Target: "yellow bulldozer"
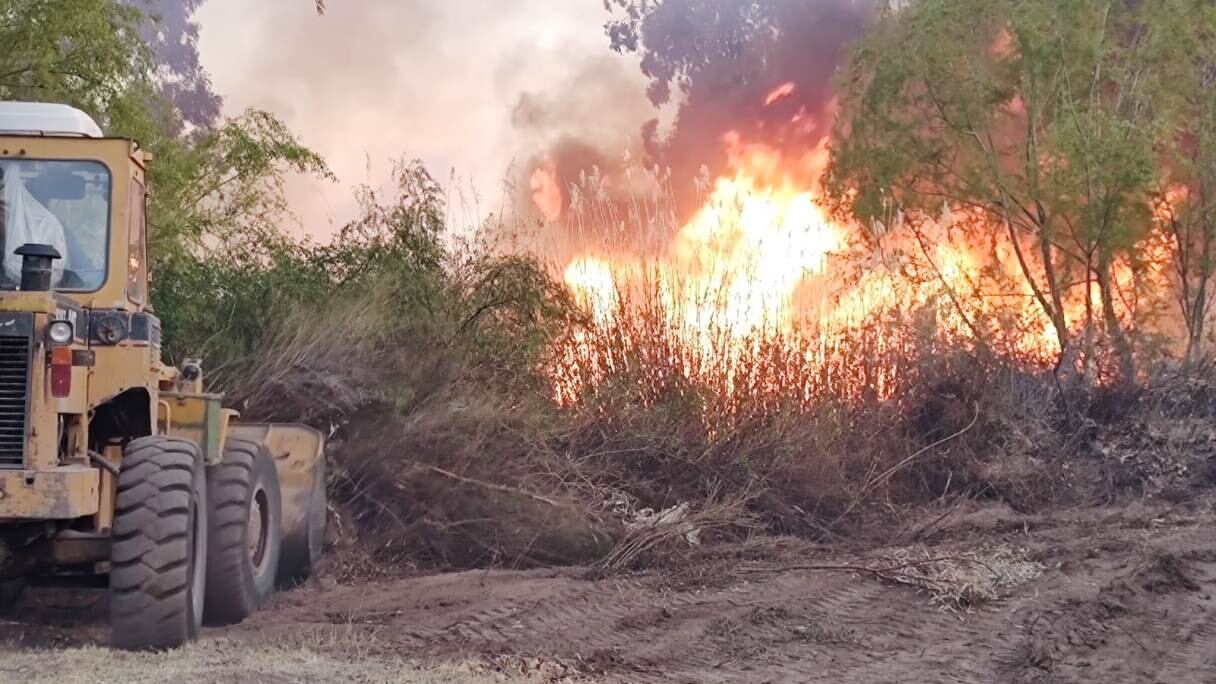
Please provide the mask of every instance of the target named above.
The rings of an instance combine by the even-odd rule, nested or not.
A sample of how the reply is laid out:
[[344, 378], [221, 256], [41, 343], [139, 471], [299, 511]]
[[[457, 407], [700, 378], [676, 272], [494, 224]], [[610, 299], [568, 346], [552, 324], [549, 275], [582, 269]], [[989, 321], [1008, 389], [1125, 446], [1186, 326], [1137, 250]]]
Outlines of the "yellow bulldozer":
[[174, 648], [196, 637], [202, 625], [238, 623], [261, 606], [276, 587], [305, 579], [320, 559], [326, 524], [324, 438], [319, 432], [299, 425], [247, 424], [204, 387], [200, 364], [186, 361], [178, 368], [162, 364], [160, 323], [149, 305], [145, 173], [151, 158], [135, 141], [105, 137], [95, 122], [78, 109], [56, 104], [0, 102], [0, 405], [0, 612], [18, 607], [22, 589], [31, 578], [108, 577], [108, 610], [114, 647], [132, 649]]

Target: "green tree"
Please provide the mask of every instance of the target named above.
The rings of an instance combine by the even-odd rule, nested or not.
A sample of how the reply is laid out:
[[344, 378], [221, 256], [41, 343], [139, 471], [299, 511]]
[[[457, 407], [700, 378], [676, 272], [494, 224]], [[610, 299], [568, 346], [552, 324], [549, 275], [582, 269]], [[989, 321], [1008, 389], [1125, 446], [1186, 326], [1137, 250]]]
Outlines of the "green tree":
[[1170, 241], [1175, 281], [1174, 293], [1187, 330], [1186, 358], [1191, 364], [1199, 361], [1205, 350], [1205, 338], [1216, 289], [1212, 284], [1216, 271], [1216, 43], [1211, 40], [1211, 32], [1216, 23], [1216, 6], [1202, 0], [1164, 3], [1156, 7], [1156, 20], [1172, 32], [1174, 53], [1164, 67], [1169, 68], [1168, 77], [1175, 86], [1155, 106], [1170, 106], [1176, 114], [1177, 126], [1169, 131], [1161, 146], [1165, 173], [1154, 199], [1156, 212]]
[[198, 40], [200, 27], [194, 18], [195, 12], [206, 0], [123, 0], [126, 4], [138, 8], [143, 14], [140, 30], [141, 37], [148, 46], [157, 64], [157, 90], [162, 99], [173, 106], [183, 122], [194, 127], [206, 129], [215, 125], [220, 118], [222, 99], [212, 91], [209, 75], [201, 66]]
[[141, 14], [134, 9], [112, 0], [0, 0], [0, 98], [67, 102], [103, 119], [148, 75], [151, 67], [150, 54], [137, 33]]
[[[920, 0], [886, 10], [869, 35], [856, 48], [850, 65], [840, 80], [842, 107], [826, 185], [837, 207], [868, 223], [896, 207], [905, 212], [911, 230], [946, 204], [982, 215], [978, 230], [1006, 232], [1016, 250], [1017, 265], [1058, 338], [1061, 364], [1071, 367], [1081, 353], [1089, 364], [1093, 330], [1100, 324], [1115, 353], [1120, 378], [1129, 382], [1136, 376], [1132, 342], [1116, 308], [1115, 264], [1121, 256], [1136, 261], [1130, 251], [1151, 227], [1149, 195], [1161, 183], [1160, 143], [1176, 125], [1170, 96], [1180, 85], [1169, 77], [1177, 55], [1172, 23], [1161, 18], [1159, 6], [1190, 2], [1130, 3], [1119, 0]], [[1085, 288], [1084, 344], [1075, 339], [1078, 321], [1068, 320], [1065, 299], [1072, 288]], [[1097, 312], [1087, 306], [1095, 298], [1101, 303]]]
[[[135, 139], [155, 157], [149, 171], [149, 235], [153, 260], [152, 300], [165, 323], [167, 349], [199, 349], [238, 314], [256, 328], [254, 312], [268, 301], [267, 293], [279, 288], [302, 293], [315, 291], [319, 276], [304, 263], [306, 252], [285, 237], [279, 226], [289, 215], [284, 188], [286, 176], [293, 173], [333, 178], [322, 159], [299, 142], [283, 123], [266, 112], [254, 111], [184, 135], [181, 114], [165, 97], [173, 92], [156, 79], [163, 67], [140, 35], [148, 19], [126, 0], [0, 0], [0, 98], [61, 102], [81, 108], [96, 118], [109, 134]], [[211, 308], [192, 306], [195, 301], [211, 302]], [[205, 74], [194, 73], [194, 80], [205, 83]]]
[[241, 116], [226, 120], [210, 132], [189, 139], [175, 138], [161, 141], [160, 147], [168, 152], [166, 159], [155, 161], [157, 193], [150, 208], [151, 242], [156, 253], [169, 256], [184, 249], [211, 248], [259, 240], [271, 241], [280, 234], [280, 224], [290, 214], [283, 188], [288, 173], [334, 179], [323, 159], [302, 144], [283, 122], [265, 111], [251, 110]]

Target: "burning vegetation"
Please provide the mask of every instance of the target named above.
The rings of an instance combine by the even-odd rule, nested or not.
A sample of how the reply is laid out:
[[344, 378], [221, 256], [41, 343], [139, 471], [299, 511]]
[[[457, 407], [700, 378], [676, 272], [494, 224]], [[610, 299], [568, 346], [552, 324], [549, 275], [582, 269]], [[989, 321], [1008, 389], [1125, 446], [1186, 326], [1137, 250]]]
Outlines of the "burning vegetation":
[[[1207, 107], [1191, 86], [1206, 79], [1209, 45], [1179, 23], [1199, 10], [1183, 0], [1152, 6], [935, 0], [887, 10], [853, 2], [816, 2], [809, 13], [790, 12], [785, 3], [737, 2], [708, 17], [700, 2], [625, 3], [609, 31], [617, 49], [640, 52], [655, 104], [676, 101], [672, 126], [644, 125], [626, 151], [575, 136], [555, 134], [524, 171], [518, 215], [535, 217], [527, 226], [490, 222], [453, 240], [438, 187], [419, 166], [403, 165], [397, 196], [364, 193], [365, 213], [338, 242], [302, 259], [332, 270], [312, 274], [325, 326], [281, 332], [265, 352], [295, 365], [264, 377], [229, 369], [235, 391], [334, 399], [314, 420], [333, 426], [342, 519], [375, 560], [451, 566], [593, 562], [601, 574], [654, 562], [675, 547], [769, 533], [829, 539], [890, 526], [910, 508], [973, 498], [999, 499], [1021, 510], [1210, 485], [1208, 334], [1212, 238], [1206, 203]], [[516, 112], [529, 126], [551, 121], [537, 98]], [[978, 17], [973, 32], [957, 37], [958, 16]]]
[[[558, 331], [538, 367], [571, 430], [558, 441], [578, 466], [577, 480], [636, 506], [663, 508], [684, 501], [733, 501], [732, 513], [774, 531], [832, 535], [864, 521], [873, 502], [905, 504], [951, 496], [998, 496], [1019, 506], [1097, 496], [1097, 482], [1161, 482], [1158, 476], [1115, 474], [1102, 443], [1131, 424], [1166, 420], [1165, 398], [1206, 386], [1212, 240], [1201, 194], [1206, 180], [1206, 106], [1192, 87], [1209, 77], [1203, 34], [1182, 23], [1211, 12], [1187, 1], [1154, 6], [946, 1], [892, 8], [829, 2], [814, 4], [814, 21], [789, 15], [776, 3], [736, 3], [710, 19], [697, 4], [674, 2], [628, 4], [610, 32], [617, 48], [641, 52], [656, 104], [668, 101], [675, 83], [683, 93], [671, 131], [645, 125], [639, 146], [608, 167], [566, 168], [560, 149], [550, 150], [531, 175], [532, 200], [546, 236], [544, 253], [582, 315]], [[965, 38], [956, 37], [959, 16], [981, 17]], [[1186, 416], [1207, 411], [1199, 398], [1175, 406]], [[672, 32], [695, 26], [696, 41], [682, 44]], [[846, 61], [842, 45], [869, 25]]]
[[[626, 18], [612, 28], [617, 44], [644, 51], [647, 41], [667, 45], [674, 27], [709, 20], [702, 41], [729, 46], [747, 38], [744, 54], [690, 62], [687, 55], [647, 52], [643, 64], [663, 100], [673, 79], [687, 90], [673, 133], [652, 147], [651, 165], [565, 177], [550, 161], [535, 173], [545, 181], [536, 203], [552, 230], [569, 233], [557, 258], [564, 281], [591, 315], [593, 332], [576, 331], [559, 350], [552, 371], [556, 399], [569, 405], [628, 364], [622, 350], [664, 338], [669, 349], [647, 363], [674, 367], [684, 379], [731, 395], [744, 386], [811, 402], [819, 393], [802, 381], [831, 377], [822, 390], [845, 396], [891, 396], [899, 382], [899, 364], [878, 361], [918, 343], [1004, 359], [1028, 372], [1049, 371], [1064, 380], [1125, 389], [1142, 384], [1163, 361], [1202, 358], [1210, 274], [1210, 232], [1191, 191], [1203, 146], [1185, 77], [1162, 69], [1148, 79], [1139, 61], [1183, 54], [1174, 22], [1193, 8], [1181, 4], [1163, 10], [1000, 6], [984, 12], [962, 1], [883, 9], [832, 86], [826, 77], [838, 68], [810, 67], [807, 84], [795, 79], [758, 91], [748, 60], [771, 62], [814, 28], [867, 14], [855, 3], [819, 3], [817, 20], [807, 25], [764, 3], [738, 3], [739, 15], [707, 20], [691, 3], [624, 4]], [[687, 157], [686, 130], [728, 107], [697, 96], [705, 80], [727, 83], [733, 125], [698, 143], [718, 148], [721, 170], [680, 178], [662, 163]], [[742, 378], [753, 357], [781, 350], [783, 378]], [[967, 40], [951, 40], [954, 16], [971, 8], [985, 18]], [[1159, 104], [1169, 96], [1191, 101], [1180, 113]], [[626, 318], [653, 317], [645, 330], [630, 331]], [[1073, 53], [1061, 44], [1089, 44], [1091, 52]], [[692, 202], [684, 202], [680, 186], [696, 188]], [[739, 102], [739, 91], [755, 97], [750, 107]], [[1055, 22], [1080, 26], [1068, 36]], [[845, 360], [859, 344], [869, 353]], [[1201, 63], [1189, 75], [1203, 80]]]
[[[401, 567], [592, 563], [602, 574], [661, 560], [672, 548], [779, 533], [826, 539], [889, 528], [910, 509], [968, 498], [999, 499], [1021, 509], [1208, 486], [1212, 477], [1209, 307], [1212, 299], [1213, 65], [1216, 12], [1199, 0], [1146, 3], [920, 0], [897, 7], [856, 1], [613, 2], [608, 36], [614, 50], [638, 54], [652, 104], [666, 116], [609, 136], [585, 119], [614, 98], [566, 103], [542, 95], [522, 97], [511, 119], [536, 147], [516, 183], [518, 206], [475, 226], [457, 225], [445, 190], [417, 163], [399, 163], [393, 188], [360, 190], [361, 213], [330, 245], [290, 239], [276, 228], [287, 170], [328, 176], [324, 165], [270, 116], [257, 112], [186, 139], [167, 131], [153, 149], [184, 174], [158, 179], [151, 223], [189, 230], [156, 232], [169, 256], [156, 265], [153, 295], [171, 358], [201, 357], [230, 395], [264, 411], [248, 419], [302, 419], [332, 434], [331, 483], [341, 502], [334, 519], [351, 573]], [[597, 62], [577, 81], [613, 86], [612, 70]], [[202, 182], [213, 177], [252, 179], [233, 194]]]

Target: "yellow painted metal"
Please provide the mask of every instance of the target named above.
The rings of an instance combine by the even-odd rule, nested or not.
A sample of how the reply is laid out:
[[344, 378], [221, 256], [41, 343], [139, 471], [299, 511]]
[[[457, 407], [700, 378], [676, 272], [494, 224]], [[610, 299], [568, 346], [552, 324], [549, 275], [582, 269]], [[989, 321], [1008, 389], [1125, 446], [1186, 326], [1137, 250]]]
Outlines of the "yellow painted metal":
[[[142, 154], [134, 142], [118, 139], [86, 139], [59, 137], [0, 136], [0, 157], [9, 158], [86, 160], [99, 162], [109, 169], [111, 177], [111, 233], [109, 241], [109, 273], [105, 283], [98, 291], [90, 293], [63, 293], [68, 297], [87, 308], [119, 308], [133, 311], [142, 310], [143, 306], [138, 302], [131, 301], [127, 293], [128, 280], [126, 266], [129, 262], [130, 195], [132, 179], [145, 184], [145, 167]], [[30, 311], [30, 307], [9, 310]]]
[[167, 403], [169, 408], [166, 430], [166, 434], [191, 440], [198, 445], [208, 465], [218, 463], [222, 460], [223, 445], [226, 438], [227, 421], [234, 412], [223, 409], [221, 405], [222, 397], [216, 394], [187, 394], [168, 392], [162, 392], [159, 397], [163, 403]]
[[[324, 476], [324, 437], [314, 429], [297, 425], [237, 425], [237, 412], [222, 408], [220, 396], [204, 393], [202, 375], [192, 368], [185, 376], [161, 362], [159, 349], [151, 334], [148, 340], [128, 340], [112, 346], [72, 343], [73, 351], [92, 352], [92, 365], [73, 366], [70, 396], [52, 398], [48, 380], [48, 343], [42, 332], [51, 319], [68, 308], [67, 299], [83, 308], [139, 312], [151, 308], [129, 296], [145, 288], [129, 288], [131, 257], [145, 263], [139, 232], [132, 241], [131, 220], [139, 217], [137, 184], [146, 184], [146, 163], [151, 157], [127, 140], [0, 136], [0, 158], [91, 160], [104, 164], [111, 171], [111, 209], [107, 279], [97, 292], [87, 293], [0, 292], [0, 312], [30, 312], [34, 314], [26, 471], [0, 471], [0, 521], [78, 521], [70, 527], [62, 523], [47, 527], [82, 536], [71, 542], [88, 549], [112, 529], [116, 491], [115, 476], [90, 461], [88, 431], [93, 410], [120, 396], [129, 401], [135, 395], [141, 416], [145, 399], [151, 430], [196, 441], [209, 464], [220, 463], [229, 435], [263, 443], [274, 458], [282, 492], [283, 538], [308, 534], [309, 505]], [[102, 447], [101, 459], [121, 468], [122, 448], [115, 443]], [[67, 448], [60, 454], [61, 427], [66, 431]], [[64, 558], [85, 558], [89, 553], [65, 553]]]
[[[34, 342], [32, 346], [32, 360], [29, 381], [30, 394], [28, 424], [29, 438], [26, 465], [30, 470], [45, 471], [59, 467], [58, 440], [59, 416], [54, 410], [49, 386], [47, 358], [48, 351], [44, 337], [37, 332], [45, 329], [49, 316], [45, 314], [38, 314], [34, 320]], [[83, 386], [75, 390], [83, 392]]]
[[0, 298], [0, 311], [9, 312], [30, 312], [48, 314], [54, 314], [58, 307], [54, 297], [50, 293], [42, 292], [9, 292]]
[[[150, 400], [154, 400], [158, 389], [159, 368], [152, 370], [154, 356], [150, 347], [146, 346], [121, 345], [109, 347], [96, 345], [92, 348], [95, 355], [94, 366], [88, 374], [88, 406], [97, 406], [129, 390], [140, 389], [147, 391]], [[149, 412], [153, 415], [153, 405], [149, 404]]]
[[324, 437], [319, 431], [303, 425], [283, 424], [250, 424], [234, 423], [229, 426], [229, 436], [265, 444], [274, 461], [280, 482], [282, 506], [282, 526], [284, 538], [306, 533], [311, 498], [317, 478], [322, 476], [324, 463]]
[[[108, 470], [99, 470], [99, 510], [94, 516], [94, 530], [100, 533], [107, 534], [112, 530], [116, 504], [117, 488], [117, 479]], [[120, 466], [122, 454], [122, 448], [116, 445], [112, 445], [105, 448], [101, 456], [114, 466]]]
[[0, 471], [0, 519], [36, 520], [49, 519], [71, 519], [97, 514], [99, 507], [99, 471], [95, 468], [81, 465], [63, 467], [40, 471]]
[[[145, 308], [128, 296], [132, 217], [138, 218], [130, 200], [133, 183], [146, 183], [145, 157], [134, 142], [116, 139], [89, 139], [23, 136], [0, 136], [0, 158], [89, 160], [103, 164], [110, 171], [111, 206], [107, 281], [94, 293], [5, 292], [0, 297], [0, 311], [34, 313], [29, 386], [28, 444], [25, 471], [0, 472], [0, 518], [63, 520], [92, 516], [96, 529], [107, 530], [112, 524], [115, 479], [88, 462], [87, 437], [89, 411], [132, 389], [146, 390], [149, 417], [154, 421], [160, 367], [159, 350], [148, 344], [127, 343], [112, 347], [95, 347], [93, 367], [73, 366], [70, 395], [63, 398], [52, 397], [48, 377], [48, 344], [42, 332], [51, 319], [70, 310], [69, 301], [87, 309], [117, 309], [135, 312]], [[65, 426], [75, 422], [66, 453], [60, 454], [60, 422]], [[104, 457], [117, 465], [121, 459], [119, 449], [106, 447]], [[73, 343], [73, 350], [87, 351], [87, 344]]]

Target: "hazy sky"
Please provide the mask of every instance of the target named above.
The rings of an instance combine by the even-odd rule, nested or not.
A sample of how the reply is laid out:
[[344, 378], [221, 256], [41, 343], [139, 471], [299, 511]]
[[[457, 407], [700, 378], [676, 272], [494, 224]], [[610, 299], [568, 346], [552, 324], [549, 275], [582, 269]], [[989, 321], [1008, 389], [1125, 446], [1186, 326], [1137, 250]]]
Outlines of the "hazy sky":
[[[354, 214], [349, 186], [367, 181], [382, 183], [395, 156], [421, 157], [445, 183], [452, 169], [480, 191], [482, 211], [498, 209], [503, 175], [514, 158], [524, 162], [560, 130], [601, 137], [628, 136], [646, 115], [643, 80], [635, 62], [610, 52], [602, 27], [608, 17], [600, 0], [329, 0], [326, 16], [315, 16], [312, 0], [208, 0], [199, 11], [202, 60], [230, 115], [254, 106], [277, 114], [330, 163], [341, 184], [297, 183], [291, 189], [293, 205], [309, 232], [323, 237]], [[512, 114], [523, 96], [550, 108], [551, 120], [538, 126], [534, 115], [526, 131], [513, 124]]]

